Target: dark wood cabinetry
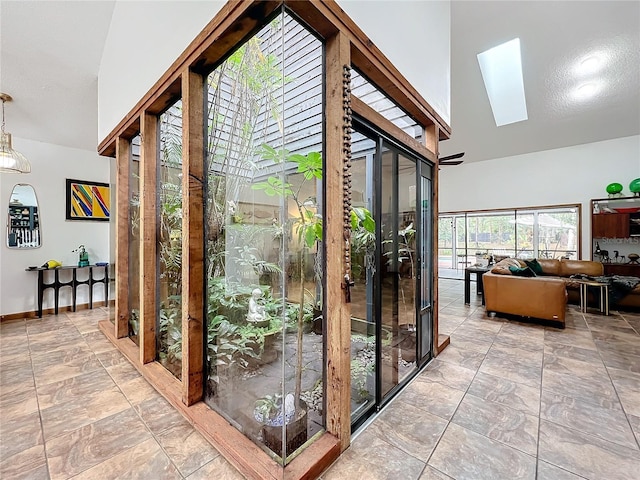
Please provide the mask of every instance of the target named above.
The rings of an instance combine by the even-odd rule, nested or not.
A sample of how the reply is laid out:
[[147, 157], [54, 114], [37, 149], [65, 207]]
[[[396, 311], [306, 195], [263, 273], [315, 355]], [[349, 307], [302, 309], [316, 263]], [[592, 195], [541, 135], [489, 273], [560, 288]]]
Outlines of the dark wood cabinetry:
[[[605, 275], [611, 275], [640, 276], [640, 264], [629, 263], [629, 255], [640, 252], [640, 197], [614, 197], [602, 199], [591, 199], [591, 232], [592, 260], [603, 262]], [[602, 255], [595, 253], [599, 247]]]
[[640, 264], [634, 264], [604, 263], [604, 275], [614, 275], [633, 276], [640, 277]]
[[630, 230], [630, 218], [629, 214], [621, 213], [601, 213], [592, 215], [592, 238], [628, 238]]

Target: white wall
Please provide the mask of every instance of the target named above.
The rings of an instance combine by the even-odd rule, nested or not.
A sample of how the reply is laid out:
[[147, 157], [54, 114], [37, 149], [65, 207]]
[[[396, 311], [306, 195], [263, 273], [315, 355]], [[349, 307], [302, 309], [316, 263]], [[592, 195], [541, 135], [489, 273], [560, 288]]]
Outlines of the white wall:
[[359, 0], [336, 0], [341, 7], [368, 36], [447, 123], [450, 124], [451, 112], [450, 103], [450, 33], [451, 29], [450, 8], [450, 0], [428, 1], [405, 0], [383, 1]]
[[[98, 137], [101, 142], [158, 80], [225, 3], [211, 0], [189, 1], [126, 1], [118, 0], [115, 7], [100, 66], [98, 85]], [[398, 68], [447, 123], [450, 118], [450, 1], [387, 1], [339, 0], [339, 4]], [[427, 65], [429, 74], [425, 75]]]
[[[79, 221], [66, 221], [65, 216], [65, 196], [66, 178], [110, 183], [110, 162], [93, 152], [13, 137], [14, 148], [26, 156], [32, 167], [31, 174], [0, 174], [0, 210], [3, 216], [0, 252], [0, 314], [34, 311], [37, 307], [37, 273], [24, 271], [29, 266], [39, 266], [51, 259], [59, 260], [65, 265], [77, 264], [79, 254], [70, 252], [81, 244], [86, 245], [90, 262], [110, 261], [109, 248], [109, 222]], [[6, 214], [13, 186], [18, 183], [26, 183], [34, 187], [38, 201], [42, 240], [42, 247], [35, 249], [11, 249], [7, 247]], [[60, 306], [71, 305], [71, 288], [60, 289]], [[88, 286], [79, 286], [77, 304], [88, 303]], [[53, 308], [53, 290], [49, 289], [45, 292], [43, 308]], [[94, 289], [94, 301], [104, 301], [104, 285], [98, 284]], [[88, 271], [78, 273], [78, 279], [84, 279]]]
[[618, 182], [624, 186], [624, 193], [629, 194], [628, 186], [632, 179], [640, 177], [640, 135], [617, 139], [480, 162], [467, 163], [457, 166], [446, 166], [441, 168], [439, 180], [439, 211], [446, 212], [582, 203], [582, 258], [589, 259], [591, 250], [590, 234], [590, 199], [607, 197], [605, 189], [609, 183]]
[[121, 120], [138, 102], [181, 54], [197, 35], [224, 5], [224, 1], [203, 0], [191, 1], [186, 0], [174, 1], [140, 1], [118, 0], [114, 9], [110, 27], [105, 44], [98, 77], [98, 138], [101, 142]]

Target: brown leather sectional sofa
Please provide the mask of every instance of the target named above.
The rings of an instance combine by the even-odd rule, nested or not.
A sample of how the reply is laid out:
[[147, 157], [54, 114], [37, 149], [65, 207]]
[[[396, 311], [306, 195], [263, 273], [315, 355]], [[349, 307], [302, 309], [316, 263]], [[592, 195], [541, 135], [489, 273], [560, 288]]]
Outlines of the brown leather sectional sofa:
[[[545, 275], [533, 277], [514, 276], [508, 268], [509, 265], [525, 267], [525, 261], [509, 258], [497, 263], [490, 272], [483, 275], [484, 293], [487, 312], [496, 312], [559, 322], [564, 329], [566, 306], [567, 302], [579, 304], [579, 284], [569, 277], [576, 274], [581, 274], [595, 277], [603, 275], [603, 265], [599, 262], [577, 260], [537, 259]], [[640, 307], [640, 284], [633, 291], [622, 299], [617, 305], [621, 306]]]

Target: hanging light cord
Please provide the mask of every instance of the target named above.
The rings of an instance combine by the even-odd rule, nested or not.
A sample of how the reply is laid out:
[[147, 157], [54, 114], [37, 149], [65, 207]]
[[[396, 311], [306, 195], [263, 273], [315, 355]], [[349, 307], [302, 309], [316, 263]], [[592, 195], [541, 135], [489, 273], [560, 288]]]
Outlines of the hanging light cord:
[[3, 97], [2, 102], [2, 117], [1, 132], [4, 133], [5, 133], [5, 100]]

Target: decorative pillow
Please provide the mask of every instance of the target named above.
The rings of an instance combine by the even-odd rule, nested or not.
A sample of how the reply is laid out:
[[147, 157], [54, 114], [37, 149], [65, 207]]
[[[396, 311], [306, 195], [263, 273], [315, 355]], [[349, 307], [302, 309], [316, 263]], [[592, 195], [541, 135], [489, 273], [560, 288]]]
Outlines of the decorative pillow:
[[538, 259], [535, 259], [531, 260], [525, 260], [526, 265], [536, 274], [536, 276], [544, 275], [544, 273], [541, 264], [536, 260]]
[[535, 277], [537, 276], [535, 272], [528, 266], [522, 267], [521, 268], [513, 266], [508, 266], [509, 269], [512, 274], [512, 275], [516, 276], [531, 277]]
[[509, 275], [513, 273], [509, 269], [510, 266], [518, 267], [518, 268], [522, 267], [519, 261], [513, 258], [506, 258], [497, 263], [490, 272], [496, 274]]

